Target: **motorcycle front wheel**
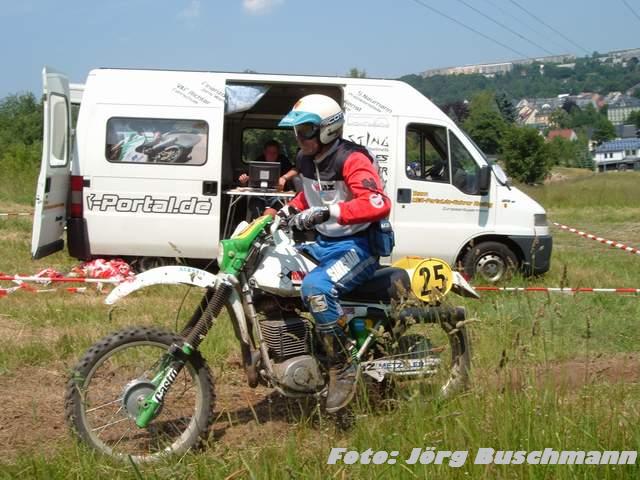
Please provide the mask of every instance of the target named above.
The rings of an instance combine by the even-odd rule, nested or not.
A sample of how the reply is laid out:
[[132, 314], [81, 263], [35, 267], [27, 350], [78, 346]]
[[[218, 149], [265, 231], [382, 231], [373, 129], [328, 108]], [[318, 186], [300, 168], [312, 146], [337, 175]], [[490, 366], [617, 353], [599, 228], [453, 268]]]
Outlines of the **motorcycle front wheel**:
[[108, 335], [90, 347], [75, 367], [68, 383], [65, 398], [65, 408], [66, 420], [75, 436], [83, 442], [101, 453], [124, 460], [130, 458], [137, 463], [157, 460], [168, 455], [182, 455], [195, 448], [204, 440], [213, 421], [214, 386], [207, 364], [197, 351], [191, 355], [170, 389], [166, 394], [160, 411], [146, 428], [139, 428], [134, 421], [142, 403], [155, 389], [151, 381], [158, 372], [161, 359], [173, 343], [181, 344], [183, 338], [171, 332], [145, 327], [134, 327]]

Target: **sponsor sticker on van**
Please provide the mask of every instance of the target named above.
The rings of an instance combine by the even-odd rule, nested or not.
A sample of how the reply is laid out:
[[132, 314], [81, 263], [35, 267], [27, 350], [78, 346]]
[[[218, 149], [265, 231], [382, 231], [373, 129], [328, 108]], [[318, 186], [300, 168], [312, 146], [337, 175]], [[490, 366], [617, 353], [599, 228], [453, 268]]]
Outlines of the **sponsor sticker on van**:
[[87, 198], [87, 206], [89, 210], [96, 210], [102, 212], [111, 211], [127, 213], [137, 213], [184, 214], [207, 215], [211, 212], [212, 204], [209, 199], [203, 199], [193, 196], [188, 199], [180, 200], [175, 196], [170, 196], [167, 198], [155, 198], [150, 195], [134, 198], [122, 196], [115, 194], [103, 194], [99, 196], [95, 194], [90, 194]]

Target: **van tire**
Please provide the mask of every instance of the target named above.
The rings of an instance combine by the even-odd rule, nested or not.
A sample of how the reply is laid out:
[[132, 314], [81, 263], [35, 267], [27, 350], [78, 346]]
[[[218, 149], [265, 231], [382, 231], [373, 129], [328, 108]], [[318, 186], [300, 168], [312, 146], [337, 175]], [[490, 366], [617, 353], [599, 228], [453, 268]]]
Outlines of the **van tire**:
[[514, 271], [516, 271], [519, 263], [516, 255], [509, 247], [502, 243], [493, 241], [486, 241], [473, 246], [467, 251], [463, 258], [463, 264], [464, 272], [470, 277], [475, 277], [490, 283], [493, 283], [510, 278]]
[[134, 266], [136, 271], [140, 273], [156, 268], [164, 266], [170, 265], [170, 262], [164, 257], [148, 257], [138, 257], [135, 262]]

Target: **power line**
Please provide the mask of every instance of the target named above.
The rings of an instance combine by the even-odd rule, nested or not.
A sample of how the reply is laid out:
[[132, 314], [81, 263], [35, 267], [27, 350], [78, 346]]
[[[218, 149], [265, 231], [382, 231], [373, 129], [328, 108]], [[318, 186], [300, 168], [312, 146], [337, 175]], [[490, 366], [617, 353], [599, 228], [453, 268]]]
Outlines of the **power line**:
[[[487, 3], [508, 17], [515, 21], [518, 25], [526, 27], [529, 31], [535, 34], [540, 37], [544, 37], [546, 36], [529, 24], [518, 18], [513, 14], [504, 8], [495, 3], [493, 0], [483, 0]], [[546, 37], [546, 41], [551, 43], [557, 48], [561, 49], [561, 50], [565, 48], [551, 38]]]
[[629, 4], [626, 0], [622, 0], [623, 2], [634, 15], [640, 22], [640, 16]]
[[522, 53], [507, 45], [489, 36], [474, 28], [467, 25], [462, 22], [431, 6], [425, 3], [420, 0], [413, 0], [414, 2], [431, 11], [451, 21], [476, 34], [481, 36], [486, 39], [495, 43], [513, 52], [517, 55], [522, 58], [529, 58], [526, 54]]
[[547, 23], [525, 8], [519, 4], [514, 0], [508, 0], [513, 4], [520, 9], [539, 22], [573, 45], [574, 46], [588, 54], [590, 53], [589, 51], [574, 42], [562, 33]]
[[491, 17], [480, 10], [467, 3], [465, 0], [457, 0], [461, 3], [477, 13], [487, 19], [529, 43], [542, 50], [550, 55], [554, 55], [555, 54], [544, 47], [533, 41], [523, 35]]

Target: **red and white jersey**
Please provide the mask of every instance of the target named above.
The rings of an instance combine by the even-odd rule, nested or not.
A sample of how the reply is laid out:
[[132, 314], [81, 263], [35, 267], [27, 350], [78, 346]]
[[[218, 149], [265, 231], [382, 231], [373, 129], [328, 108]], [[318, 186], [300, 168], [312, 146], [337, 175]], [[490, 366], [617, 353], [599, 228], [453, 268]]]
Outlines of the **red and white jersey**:
[[316, 226], [316, 230], [321, 234], [330, 237], [342, 237], [352, 235], [362, 231], [369, 227], [370, 223], [388, 217], [391, 207], [390, 200], [384, 191], [383, 185], [371, 156], [365, 148], [352, 142], [340, 139], [336, 141], [325, 155], [320, 159], [299, 154], [296, 160], [296, 167], [303, 182], [303, 190], [288, 204], [301, 211], [312, 206], [328, 206], [332, 215], [328, 221]]

